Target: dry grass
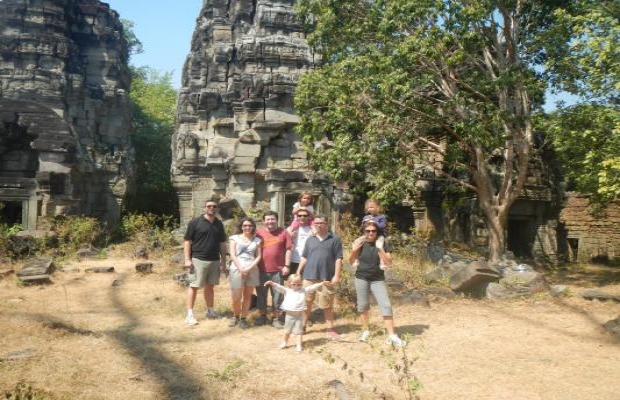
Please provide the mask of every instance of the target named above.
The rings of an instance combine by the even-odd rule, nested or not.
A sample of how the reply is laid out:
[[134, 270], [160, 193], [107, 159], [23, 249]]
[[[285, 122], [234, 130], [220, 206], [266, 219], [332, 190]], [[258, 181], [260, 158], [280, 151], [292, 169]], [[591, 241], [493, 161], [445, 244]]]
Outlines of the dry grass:
[[[339, 305], [337, 325], [345, 340], [338, 343], [327, 342], [321, 323], [312, 326], [305, 338], [305, 351], [298, 355], [293, 348], [278, 350], [280, 331], [267, 327], [254, 327], [245, 331], [228, 328], [226, 320], [208, 321], [201, 317], [199, 326], [188, 328], [183, 323], [185, 290], [170, 279], [176, 268], [155, 259], [155, 273], [142, 276], [133, 271], [135, 260], [116, 257], [79, 263], [80, 272], [55, 272], [52, 284], [19, 287], [11, 277], [0, 280], [0, 393], [12, 392], [23, 381], [44, 399], [333, 399], [337, 398], [374, 399], [449, 399], [465, 397], [471, 399], [610, 399], [617, 395], [620, 381], [620, 348], [599, 326], [620, 313], [617, 304], [588, 302], [575, 296], [560, 300], [546, 298], [500, 303], [462, 299], [433, 301], [430, 308], [395, 305], [397, 329], [410, 342], [403, 352], [384, 344], [378, 312], [373, 308], [374, 336], [370, 344], [356, 342], [358, 326], [348, 303]], [[218, 311], [228, 312], [230, 303], [227, 283], [216, 289]], [[87, 274], [82, 271], [89, 266], [116, 266], [114, 274]], [[15, 353], [29, 351], [30, 357], [16, 358]], [[620, 287], [614, 286], [605, 289], [620, 292]], [[200, 298], [196, 310], [204, 310]], [[581, 288], [573, 287], [571, 292], [578, 294]]]

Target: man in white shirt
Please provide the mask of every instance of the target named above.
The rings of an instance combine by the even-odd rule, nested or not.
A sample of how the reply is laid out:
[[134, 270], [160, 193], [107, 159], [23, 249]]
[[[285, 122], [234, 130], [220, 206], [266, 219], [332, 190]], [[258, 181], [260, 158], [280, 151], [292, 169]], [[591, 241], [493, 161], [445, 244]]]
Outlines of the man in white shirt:
[[297, 209], [297, 216], [299, 223], [297, 229], [290, 226], [287, 229], [292, 237], [293, 245], [293, 250], [291, 256], [290, 274], [287, 277], [297, 272], [305, 244], [308, 238], [314, 235], [313, 227], [308, 222], [310, 213], [304, 206]]

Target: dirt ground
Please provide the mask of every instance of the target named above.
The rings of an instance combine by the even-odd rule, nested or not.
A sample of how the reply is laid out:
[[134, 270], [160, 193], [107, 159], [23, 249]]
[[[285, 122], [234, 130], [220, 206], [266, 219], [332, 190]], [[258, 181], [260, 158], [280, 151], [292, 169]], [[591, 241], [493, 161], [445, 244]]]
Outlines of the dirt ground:
[[[112, 258], [61, 264], [65, 269], [78, 268], [72, 272], [55, 271], [50, 285], [19, 286], [11, 275], [0, 280], [0, 398], [21, 382], [50, 399], [418, 399], [429, 400], [466, 399], [572, 400], [620, 400], [620, 346], [600, 325], [620, 315], [620, 303], [587, 301], [578, 296], [587, 287], [570, 285], [570, 295], [559, 299], [541, 295], [527, 300], [500, 302], [465, 299], [431, 299], [431, 306], [396, 305], [395, 318], [398, 333], [409, 341], [404, 351], [385, 345], [380, 320], [373, 308], [374, 336], [369, 344], [356, 342], [359, 326], [351, 313], [338, 312], [337, 329], [344, 335], [341, 342], [326, 342], [323, 323], [313, 324], [305, 338], [305, 350], [298, 354], [293, 347], [278, 350], [281, 331], [270, 327], [228, 328], [226, 319], [210, 321], [202, 318], [195, 328], [183, 325], [185, 289], [171, 279], [174, 269], [156, 260], [154, 274], [140, 275], [134, 271], [135, 260], [128, 258]], [[230, 313], [229, 286], [224, 282], [216, 291], [216, 308], [223, 313]], [[94, 266], [115, 266], [115, 273], [84, 273], [84, 268]], [[608, 292], [620, 294], [620, 285], [601, 287]], [[196, 309], [202, 317], [205, 308], [200, 297]]]

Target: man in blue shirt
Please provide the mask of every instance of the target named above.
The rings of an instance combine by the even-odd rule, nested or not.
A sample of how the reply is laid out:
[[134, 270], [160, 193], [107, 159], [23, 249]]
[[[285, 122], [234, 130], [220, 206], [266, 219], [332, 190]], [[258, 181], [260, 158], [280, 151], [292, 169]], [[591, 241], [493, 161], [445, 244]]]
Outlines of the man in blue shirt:
[[334, 318], [333, 307], [337, 285], [340, 281], [341, 277], [343, 254], [342, 242], [339, 237], [328, 231], [328, 218], [323, 215], [315, 215], [313, 224], [316, 234], [307, 239], [299, 265], [298, 272], [303, 278], [303, 286], [306, 287], [318, 282], [327, 281], [318, 291], [306, 295], [307, 308], [303, 316], [303, 323], [305, 327], [315, 299], [318, 295], [318, 305], [323, 311], [328, 328], [327, 333], [328, 340], [340, 340], [339, 336], [334, 330]]

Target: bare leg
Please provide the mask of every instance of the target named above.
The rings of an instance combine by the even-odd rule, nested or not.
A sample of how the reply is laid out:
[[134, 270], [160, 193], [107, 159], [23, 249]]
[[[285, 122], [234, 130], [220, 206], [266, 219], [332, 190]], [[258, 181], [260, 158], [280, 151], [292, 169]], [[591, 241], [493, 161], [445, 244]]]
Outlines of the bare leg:
[[362, 326], [362, 330], [369, 330], [369, 312], [367, 311], [363, 312], [362, 312], [359, 314], [360, 318], [360, 322]]
[[394, 334], [393, 316], [385, 316], [383, 317], [384, 321], [384, 322], [388, 335], [390, 335]]
[[213, 308], [214, 304], [214, 287], [213, 285], [209, 285], [207, 284], [204, 289], [204, 297], [207, 308]]
[[326, 322], [328, 326], [328, 331], [333, 331], [334, 329], [334, 315], [333, 308], [329, 307], [331, 308], [327, 308], [323, 309], [324, 314]]
[[245, 286], [242, 290], [242, 301], [241, 314], [244, 318], [248, 316], [251, 302], [252, 295], [254, 290], [254, 287], [249, 287]]
[[298, 349], [300, 349], [302, 348], [303, 336], [302, 334], [298, 334], [300, 335], [296, 335], [296, 344]]
[[288, 344], [288, 341], [290, 337], [290, 334], [288, 333], [284, 333], [283, 336], [282, 340], [284, 344]]
[[314, 301], [310, 302], [307, 301], [306, 304], [307, 308], [303, 311], [302, 316], [302, 327], [305, 329], [306, 326], [311, 312], [312, 312], [313, 302]]
[[242, 311], [242, 297], [243, 289], [231, 289], [232, 297], [232, 306], [233, 316], [237, 316], [241, 315]]
[[194, 306], [196, 297], [197, 297], [198, 288], [188, 287], [186, 303], [186, 306], [187, 310], [192, 310]]

